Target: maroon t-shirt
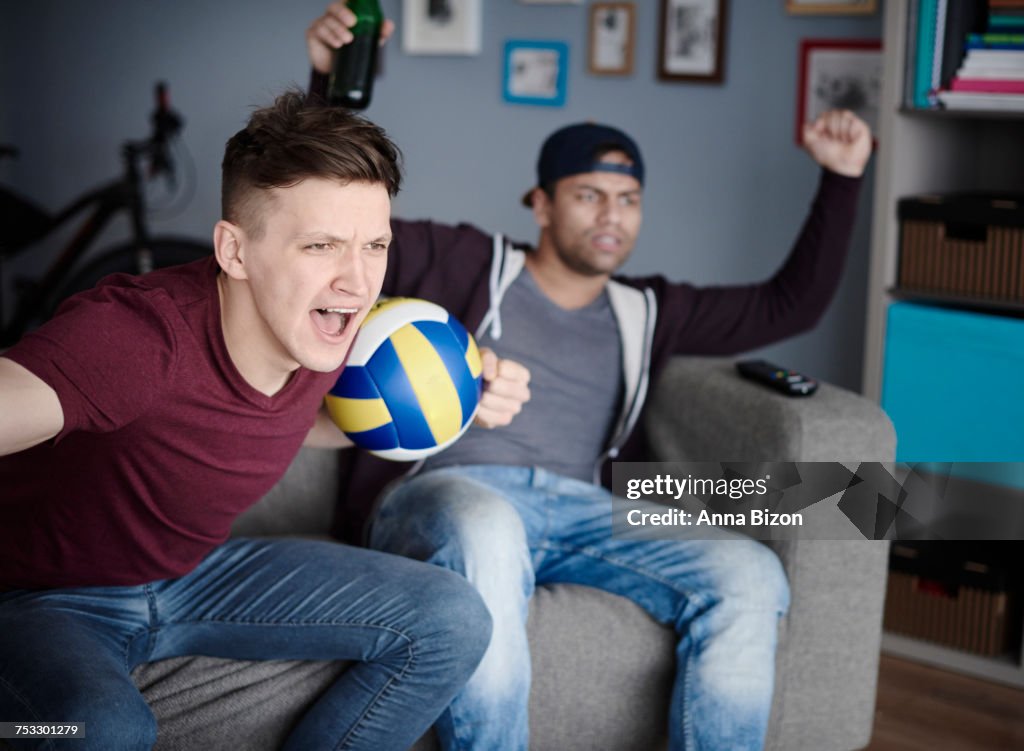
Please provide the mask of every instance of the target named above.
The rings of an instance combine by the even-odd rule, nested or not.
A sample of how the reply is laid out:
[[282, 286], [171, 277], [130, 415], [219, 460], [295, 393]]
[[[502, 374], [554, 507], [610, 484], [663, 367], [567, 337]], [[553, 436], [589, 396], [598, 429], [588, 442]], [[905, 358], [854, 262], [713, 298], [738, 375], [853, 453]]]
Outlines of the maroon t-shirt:
[[138, 584], [185, 574], [227, 536], [233, 519], [267, 492], [287, 468], [313, 424], [318, 407], [340, 371], [319, 373], [300, 368], [280, 392], [270, 398], [251, 387], [233, 367], [222, 334], [215, 262], [212, 258], [138, 277], [119, 275], [64, 304], [52, 321], [27, 336], [4, 355], [28, 369], [56, 390], [64, 414], [65, 426], [54, 440], [0, 459], [0, 587], [19, 588]]

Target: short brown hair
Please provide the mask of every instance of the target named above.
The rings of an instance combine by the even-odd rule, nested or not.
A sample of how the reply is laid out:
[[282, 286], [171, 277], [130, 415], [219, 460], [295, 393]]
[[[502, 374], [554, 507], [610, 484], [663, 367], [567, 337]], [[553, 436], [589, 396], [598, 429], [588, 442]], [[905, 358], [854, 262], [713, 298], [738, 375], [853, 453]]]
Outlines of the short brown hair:
[[258, 203], [260, 192], [272, 188], [288, 187], [311, 177], [336, 180], [345, 184], [359, 181], [384, 185], [392, 197], [399, 193], [401, 178], [401, 152], [380, 127], [342, 108], [317, 106], [308, 103], [303, 92], [293, 90], [280, 95], [272, 105], [254, 111], [246, 127], [234, 135], [227, 143], [222, 164], [222, 218], [241, 226], [256, 238], [262, 234], [263, 226]]

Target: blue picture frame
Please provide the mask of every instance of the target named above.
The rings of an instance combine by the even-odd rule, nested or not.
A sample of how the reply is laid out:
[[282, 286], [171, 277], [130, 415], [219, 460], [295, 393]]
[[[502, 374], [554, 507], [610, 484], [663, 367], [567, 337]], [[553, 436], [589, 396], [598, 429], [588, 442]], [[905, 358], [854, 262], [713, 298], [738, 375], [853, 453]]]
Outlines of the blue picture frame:
[[512, 39], [506, 41], [504, 51], [503, 94], [504, 100], [509, 103], [557, 107], [562, 107], [566, 103], [569, 59], [569, 46], [567, 42], [553, 41]]

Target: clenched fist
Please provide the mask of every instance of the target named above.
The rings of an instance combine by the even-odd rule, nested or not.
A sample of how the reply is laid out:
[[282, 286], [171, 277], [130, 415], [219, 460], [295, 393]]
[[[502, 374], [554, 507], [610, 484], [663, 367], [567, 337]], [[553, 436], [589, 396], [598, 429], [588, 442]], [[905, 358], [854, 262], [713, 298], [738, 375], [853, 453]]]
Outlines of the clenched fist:
[[530, 399], [529, 383], [530, 373], [526, 367], [516, 361], [498, 358], [494, 352], [487, 348], [481, 348], [482, 372], [484, 388], [474, 423], [485, 428], [492, 428], [508, 425], [522, 409], [522, 404]]
[[821, 114], [813, 123], [808, 123], [803, 126], [802, 137], [804, 147], [819, 165], [839, 174], [852, 177], [858, 177], [862, 175], [872, 150], [872, 135], [869, 126], [852, 112], [847, 110], [831, 110]]

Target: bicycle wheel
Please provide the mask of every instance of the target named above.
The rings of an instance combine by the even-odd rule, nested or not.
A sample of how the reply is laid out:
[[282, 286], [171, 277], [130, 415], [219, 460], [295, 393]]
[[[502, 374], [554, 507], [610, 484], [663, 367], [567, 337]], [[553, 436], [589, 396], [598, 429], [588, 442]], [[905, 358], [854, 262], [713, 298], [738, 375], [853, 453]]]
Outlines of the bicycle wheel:
[[[47, 299], [45, 319], [49, 319], [63, 300], [74, 294], [90, 289], [106, 276], [116, 273], [140, 274], [138, 266], [139, 261], [134, 244], [126, 243], [103, 253], [75, 274]], [[149, 244], [153, 270], [190, 262], [213, 254], [212, 248], [192, 240], [181, 238], [164, 237], [151, 240]]]

